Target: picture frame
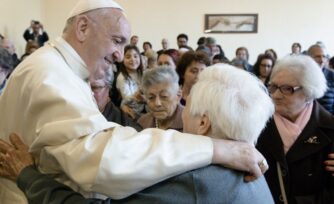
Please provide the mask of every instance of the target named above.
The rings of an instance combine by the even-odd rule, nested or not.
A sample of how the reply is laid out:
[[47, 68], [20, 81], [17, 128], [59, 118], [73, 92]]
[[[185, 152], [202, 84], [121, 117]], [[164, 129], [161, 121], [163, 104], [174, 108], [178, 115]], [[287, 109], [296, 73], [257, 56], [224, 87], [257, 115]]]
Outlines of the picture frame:
[[205, 14], [205, 25], [204, 32], [207, 33], [257, 33], [258, 29], [258, 14]]

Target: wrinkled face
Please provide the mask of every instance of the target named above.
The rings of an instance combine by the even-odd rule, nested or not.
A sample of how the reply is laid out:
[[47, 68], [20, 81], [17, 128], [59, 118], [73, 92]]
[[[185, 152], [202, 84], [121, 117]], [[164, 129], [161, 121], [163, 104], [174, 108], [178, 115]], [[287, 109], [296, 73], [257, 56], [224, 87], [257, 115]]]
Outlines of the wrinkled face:
[[106, 104], [108, 103], [109, 99], [109, 88], [106, 83], [103, 79], [99, 79], [95, 80], [94, 79], [90, 79], [90, 85], [94, 95], [94, 97], [96, 101], [99, 108], [99, 110], [104, 110]]
[[161, 120], [169, 119], [174, 114], [180, 99], [178, 95], [177, 96], [177, 91], [173, 90], [172, 85], [171, 83], [167, 82], [164, 83], [156, 84], [149, 87], [144, 91], [147, 104], [154, 118]]
[[197, 82], [199, 73], [203, 71], [206, 66], [205, 64], [199, 62], [193, 61], [186, 69], [184, 76], [184, 85], [191, 86]]
[[319, 47], [315, 47], [311, 50], [310, 55], [317, 63], [320, 67], [321, 69], [324, 68], [328, 60], [327, 58], [325, 49]]
[[194, 134], [198, 134], [198, 128], [200, 124], [200, 117], [198, 116], [192, 116], [190, 113], [191, 100], [190, 97], [187, 97], [187, 102], [185, 107], [183, 110], [182, 114], [183, 128], [183, 132], [188, 133]]
[[[305, 94], [304, 93], [303, 88], [301, 88], [290, 95], [290, 94], [282, 94], [280, 90], [278, 88], [275, 92], [271, 93], [271, 96], [275, 105], [275, 111], [288, 119], [292, 119], [297, 117], [306, 105], [307, 103], [307, 99]], [[300, 87], [296, 79], [291, 73], [286, 70], [282, 70], [274, 75], [271, 80], [270, 84], [273, 85], [280, 87], [284, 85], [287, 86], [296, 87]]]
[[158, 64], [159, 66], [164, 65], [170, 66], [171, 68], [176, 69], [176, 66], [173, 60], [169, 55], [165, 54], [161, 54], [158, 59]]
[[178, 47], [187, 46], [187, 39], [185, 38], [181, 38], [183, 37], [177, 39], [177, 41]]
[[140, 65], [140, 55], [137, 51], [133, 49], [129, 49], [125, 54], [124, 59], [124, 65], [126, 68], [128, 72], [132, 72], [137, 70], [137, 69]]
[[241, 49], [239, 50], [238, 51], [236, 56], [238, 59], [247, 60], [247, 54], [246, 50], [242, 49]]
[[105, 71], [115, 62], [121, 62], [123, 58], [124, 47], [128, 41], [130, 33], [130, 27], [128, 22], [121, 11], [117, 9], [108, 9], [108, 11], [105, 15], [101, 16], [88, 17], [88, 21], [86, 29], [88, 33], [86, 38], [83, 43], [85, 43], [83, 58], [87, 66], [90, 73], [94, 73], [100, 69]]
[[259, 66], [259, 70], [260, 76], [264, 78], [269, 76], [270, 73], [272, 69], [272, 64], [273, 64], [271, 60], [269, 59], [262, 59], [260, 64]]
[[167, 39], [163, 39], [161, 43], [162, 45], [163, 50], [164, 49], [168, 49], [168, 43]]

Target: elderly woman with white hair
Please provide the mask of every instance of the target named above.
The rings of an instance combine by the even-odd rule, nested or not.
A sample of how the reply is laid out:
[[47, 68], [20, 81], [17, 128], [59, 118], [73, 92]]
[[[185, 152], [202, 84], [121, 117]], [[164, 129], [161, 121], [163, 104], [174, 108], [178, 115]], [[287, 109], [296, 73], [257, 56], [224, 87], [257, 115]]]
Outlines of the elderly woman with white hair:
[[149, 109], [149, 112], [139, 118], [137, 122], [144, 128], [152, 128], [154, 127], [162, 129], [174, 129], [182, 132], [183, 127], [182, 118], [181, 118], [183, 107], [180, 103], [179, 84], [178, 85], [179, 78], [176, 72], [172, 67], [162, 66], [157, 68], [145, 71], [142, 80], [142, 90], [144, 94], [147, 105]]
[[268, 162], [270, 167], [265, 175], [273, 196], [276, 203], [334, 203], [334, 194], [330, 191], [334, 180], [326, 170], [324, 163], [329, 153], [333, 152], [334, 148], [334, 120], [331, 114], [315, 101], [323, 96], [326, 90], [326, 79], [316, 63], [309, 56], [289, 56], [277, 62], [273, 69], [269, 83], [268, 89], [275, 105], [275, 113], [273, 118], [268, 122], [267, 126], [259, 138], [257, 146], [260, 152], [264, 155]]
[[[259, 134], [274, 111], [274, 106], [261, 81], [252, 75], [229, 65], [217, 64], [204, 70], [199, 77], [198, 81], [193, 87], [188, 98], [187, 104], [183, 112], [184, 130], [189, 133], [202, 134], [215, 138], [220, 138], [255, 143]], [[267, 184], [263, 176], [252, 182], [244, 182], [244, 173], [220, 166], [211, 165], [206, 167], [184, 173], [157, 184], [122, 200], [116, 200], [108, 199], [103, 201], [96, 199], [87, 199], [49, 177], [34, 171], [35, 175], [33, 179], [26, 177], [21, 173], [18, 179], [20, 188], [26, 191], [29, 201], [38, 203], [44, 201], [51, 203], [99, 203], [103, 204], [118, 203], [126, 204], [135, 203], [177, 203], [228, 204], [232, 203], [241, 204], [270, 204], [274, 203]], [[18, 157], [13, 151], [13, 156], [8, 165], [21, 165], [22, 158], [29, 156], [26, 151]], [[13, 137], [11, 141], [19, 146], [24, 146], [17, 138]], [[0, 144], [7, 146], [4, 142], [0, 140]]]

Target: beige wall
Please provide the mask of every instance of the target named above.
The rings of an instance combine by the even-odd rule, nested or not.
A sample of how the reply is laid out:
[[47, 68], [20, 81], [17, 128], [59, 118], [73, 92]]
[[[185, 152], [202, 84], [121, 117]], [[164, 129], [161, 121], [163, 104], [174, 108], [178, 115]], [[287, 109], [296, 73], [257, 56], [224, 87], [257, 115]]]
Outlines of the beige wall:
[[[245, 46], [249, 48], [252, 62], [256, 59], [256, 55], [268, 48], [273, 48], [278, 52], [279, 56], [283, 56], [290, 52], [290, 47], [293, 42], [297, 41], [301, 43], [304, 49], [316, 41], [321, 40], [326, 44], [331, 54], [334, 54], [334, 28], [331, 24], [334, 14], [331, 9], [334, 5], [334, 1], [330, 0], [320, 0], [316, 1], [304, 0], [254, 0], [252, 1], [246, 0], [139, 0], [117, 0], [125, 9], [130, 22], [132, 26], [133, 33], [140, 37], [140, 48], [143, 41], [149, 41], [153, 43], [153, 48], [157, 50], [161, 47], [160, 42], [163, 37], [168, 38], [172, 47], [176, 47], [176, 35], [182, 32], [189, 34], [190, 40], [190, 45], [195, 48], [197, 39], [202, 36], [214, 36], [222, 46], [229, 58], [234, 57], [234, 51], [239, 46]], [[41, 18], [51, 38], [53, 38], [61, 34], [66, 17], [70, 10], [77, 0], [0, 0], [1, 5], [7, 5], [0, 7], [1, 16], [0, 23], [0, 32], [11, 35], [15, 39], [16, 43], [24, 43], [22, 33], [32, 18]], [[209, 13], [258, 13], [259, 17], [258, 34], [204, 34], [204, 14]], [[7, 22], [17, 22], [11, 25]]]
[[[24, 51], [25, 45], [25, 41], [23, 37], [23, 33], [25, 29], [29, 27], [31, 19], [37, 20], [41, 20], [41, 14], [42, 6], [41, 4], [42, 0], [0, 0], [0, 33], [4, 35], [12, 40], [16, 46], [17, 52], [21, 55]], [[49, 25], [45, 25], [46, 29], [48, 29]]]

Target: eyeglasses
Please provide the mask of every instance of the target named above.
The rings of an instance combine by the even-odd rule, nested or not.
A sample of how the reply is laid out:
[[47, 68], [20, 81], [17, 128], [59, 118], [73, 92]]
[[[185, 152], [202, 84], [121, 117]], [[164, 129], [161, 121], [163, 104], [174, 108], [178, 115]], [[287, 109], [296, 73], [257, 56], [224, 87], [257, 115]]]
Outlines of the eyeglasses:
[[268, 86], [268, 90], [270, 94], [274, 94], [277, 89], [279, 89], [280, 92], [284, 95], [292, 95], [297, 91], [301, 90], [303, 88], [299, 86], [292, 87], [294, 86], [285, 85], [279, 86], [278, 86], [274, 84], [269, 84]]

